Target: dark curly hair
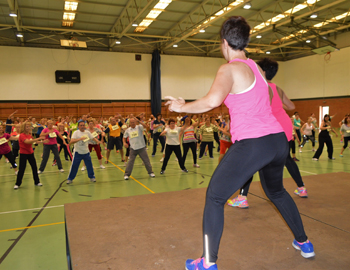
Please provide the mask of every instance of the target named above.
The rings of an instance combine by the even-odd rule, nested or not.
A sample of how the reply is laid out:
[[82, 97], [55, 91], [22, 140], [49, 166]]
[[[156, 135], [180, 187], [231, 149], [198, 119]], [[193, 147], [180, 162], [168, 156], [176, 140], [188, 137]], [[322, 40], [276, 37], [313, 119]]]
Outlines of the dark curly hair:
[[278, 70], [278, 63], [275, 61], [269, 58], [265, 58], [257, 62], [257, 63], [261, 68], [264, 72], [265, 71], [267, 81], [268, 80], [272, 80], [276, 74]]

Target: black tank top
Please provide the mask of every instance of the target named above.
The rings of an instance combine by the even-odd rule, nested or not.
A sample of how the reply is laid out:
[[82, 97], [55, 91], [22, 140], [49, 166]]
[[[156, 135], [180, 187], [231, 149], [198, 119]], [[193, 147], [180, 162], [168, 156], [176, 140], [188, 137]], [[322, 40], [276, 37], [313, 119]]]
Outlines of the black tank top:
[[[329, 132], [327, 128], [326, 130], [321, 130], [320, 134], [318, 135], [321, 136], [325, 136], [323, 137], [329, 136]], [[325, 123], [324, 127], [327, 127], [330, 126]]]

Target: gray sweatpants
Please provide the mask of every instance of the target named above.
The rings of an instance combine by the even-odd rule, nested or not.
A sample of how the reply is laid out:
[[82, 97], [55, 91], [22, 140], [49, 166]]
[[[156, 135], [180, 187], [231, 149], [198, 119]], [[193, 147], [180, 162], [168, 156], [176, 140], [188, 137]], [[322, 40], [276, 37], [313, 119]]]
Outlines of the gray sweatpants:
[[50, 151], [52, 151], [54, 155], [54, 157], [57, 163], [58, 169], [63, 169], [59, 154], [57, 144], [49, 145], [44, 144], [43, 151], [43, 155], [41, 164], [39, 169], [42, 173], [43, 172], [45, 168], [50, 155]]
[[135, 159], [137, 155], [139, 155], [143, 162], [147, 170], [148, 174], [153, 173], [152, 166], [149, 159], [146, 149], [146, 147], [136, 150], [132, 150], [134, 149], [130, 148], [130, 153], [129, 158], [125, 172], [125, 176], [130, 176], [132, 172], [134, 164]]

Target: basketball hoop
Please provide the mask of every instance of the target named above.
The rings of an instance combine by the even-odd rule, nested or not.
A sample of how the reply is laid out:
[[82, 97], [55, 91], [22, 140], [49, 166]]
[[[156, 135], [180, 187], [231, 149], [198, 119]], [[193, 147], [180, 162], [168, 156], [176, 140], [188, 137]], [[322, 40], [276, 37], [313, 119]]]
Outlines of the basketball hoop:
[[328, 63], [330, 61], [331, 57], [331, 52], [327, 52], [325, 56], [324, 57], [325, 62]]
[[72, 37], [69, 41], [69, 46], [72, 47], [79, 47], [79, 43], [77, 38], [76, 37]]

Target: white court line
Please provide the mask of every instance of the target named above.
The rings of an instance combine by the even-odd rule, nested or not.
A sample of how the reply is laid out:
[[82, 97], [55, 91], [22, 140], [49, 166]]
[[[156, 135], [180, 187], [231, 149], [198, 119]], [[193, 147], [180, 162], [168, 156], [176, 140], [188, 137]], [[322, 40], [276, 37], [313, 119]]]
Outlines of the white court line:
[[[4, 212], [0, 212], [0, 214], [6, 214], [13, 213], [24, 212], [26, 211], [39, 210], [43, 208], [34, 208], [32, 209], [27, 209], [12, 211]], [[56, 205], [58, 206], [53, 206], [45, 207], [44, 209], [54, 208], [58, 207], [62, 207], [65, 205]]]
[[316, 175], [318, 174], [306, 171], [300, 170], [298, 171], [307, 173], [311, 174]]

